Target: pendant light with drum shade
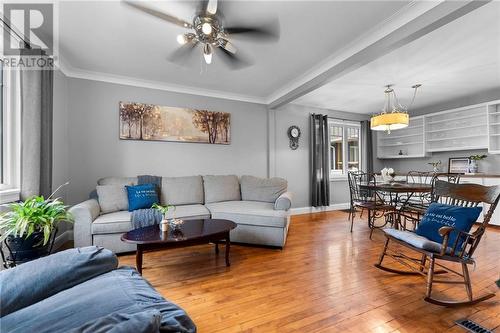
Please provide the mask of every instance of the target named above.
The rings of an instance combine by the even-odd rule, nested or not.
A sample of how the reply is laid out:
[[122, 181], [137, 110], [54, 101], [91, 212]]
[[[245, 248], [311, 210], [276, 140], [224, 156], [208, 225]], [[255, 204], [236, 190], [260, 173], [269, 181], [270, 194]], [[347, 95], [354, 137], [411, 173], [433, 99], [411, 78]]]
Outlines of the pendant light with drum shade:
[[411, 87], [414, 89], [413, 97], [408, 107], [402, 106], [399, 102], [394, 89], [391, 87], [394, 85], [387, 85], [385, 91], [385, 104], [381, 113], [371, 116], [370, 125], [371, 130], [380, 131], [387, 131], [388, 135], [393, 130], [403, 129], [409, 126], [409, 118], [408, 111], [413, 104], [415, 99], [417, 90], [422, 84], [417, 84]]

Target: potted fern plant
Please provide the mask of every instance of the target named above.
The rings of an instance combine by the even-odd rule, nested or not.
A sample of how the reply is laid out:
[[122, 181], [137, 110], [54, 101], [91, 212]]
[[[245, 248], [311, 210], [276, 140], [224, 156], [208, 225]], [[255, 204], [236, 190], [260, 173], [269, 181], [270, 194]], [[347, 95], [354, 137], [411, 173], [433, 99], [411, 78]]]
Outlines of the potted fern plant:
[[57, 230], [57, 225], [63, 221], [73, 222], [73, 217], [67, 210], [67, 206], [59, 199], [51, 199], [52, 195], [46, 199], [42, 196], [33, 196], [23, 201], [10, 204], [8, 211], [0, 215], [0, 243], [4, 242], [10, 253], [10, 257], [6, 259], [13, 264], [33, 260], [50, 253], [52, 244]]

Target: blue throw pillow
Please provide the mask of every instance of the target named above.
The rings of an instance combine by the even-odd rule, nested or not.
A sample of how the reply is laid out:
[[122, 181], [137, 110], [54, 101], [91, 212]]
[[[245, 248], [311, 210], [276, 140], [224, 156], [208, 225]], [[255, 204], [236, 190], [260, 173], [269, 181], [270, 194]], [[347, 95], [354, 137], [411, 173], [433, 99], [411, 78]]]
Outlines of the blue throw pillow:
[[[443, 238], [438, 232], [441, 227], [450, 226], [465, 232], [469, 232], [472, 226], [478, 218], [482, 210], [482, 207], [465, 207], [436, 203], [432, 203], [420, 222], [416, 231], [417, 234], [435, 242], [442, 243]], [[458, 232], [454, 231], [450, 235], [448, 245], [452, 247], [458, 235]], [[462, 241], [459, 241], [456, 249], [460, 249]]]
[[157, 193], [155, 184], [141, 184], [143, 185], [126, 186], [128, 196], [129, 212], [139, 209], [151, 208], [152, 205], [159, 202], [158, 194]]

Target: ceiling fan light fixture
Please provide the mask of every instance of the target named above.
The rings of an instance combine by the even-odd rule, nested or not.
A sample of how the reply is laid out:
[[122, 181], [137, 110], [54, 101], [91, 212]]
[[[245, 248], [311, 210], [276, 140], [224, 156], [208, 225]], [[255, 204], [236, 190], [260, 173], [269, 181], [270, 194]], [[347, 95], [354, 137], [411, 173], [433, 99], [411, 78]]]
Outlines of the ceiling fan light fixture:
[[176, 39], [178, 43], [178, 44], [183, 45], [187, 43], [187, 39], [185, 35], [181, 34], [179, 35], [178, 35]]
[[205, 44], [203, 52], [204, 57], [206, 64], [211, 64], [212, 60], [212, 50], [210, 45], [209, 44]]
[[202, 24], [202, 32], [206, 35], [210, 35], [212, 32], [213, 31], [212, 27], [213, 26], [209, 23], [206, 22]]

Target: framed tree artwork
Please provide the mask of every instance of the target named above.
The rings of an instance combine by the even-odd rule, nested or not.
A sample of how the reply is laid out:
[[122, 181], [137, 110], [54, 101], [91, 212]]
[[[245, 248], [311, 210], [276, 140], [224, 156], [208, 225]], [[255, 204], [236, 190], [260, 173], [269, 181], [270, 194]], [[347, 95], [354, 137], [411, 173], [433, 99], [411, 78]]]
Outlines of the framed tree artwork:
[[230, 124], [230, 113], [186, 108], [171, 107], [132, 102], [119, 102], [119, 121], [120, 125], [119, 132], [120, 139], [125, 140], [164, 141], [185, 142], [219, 144], [230, 144], [231, 137]]

